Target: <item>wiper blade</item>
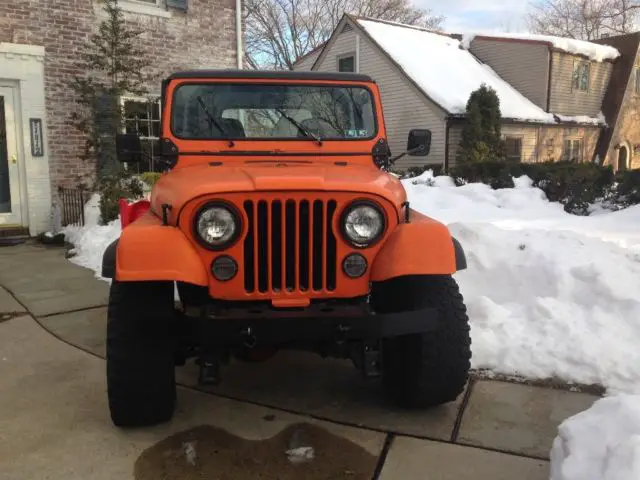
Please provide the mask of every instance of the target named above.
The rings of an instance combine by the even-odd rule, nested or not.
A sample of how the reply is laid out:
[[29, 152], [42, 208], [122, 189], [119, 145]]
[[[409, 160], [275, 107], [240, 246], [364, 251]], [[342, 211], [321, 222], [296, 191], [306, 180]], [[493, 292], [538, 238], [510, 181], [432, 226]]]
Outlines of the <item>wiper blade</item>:
[[196, 98], [200, 106], [206, 115], [211, 125], [215, 126], [220, 132], [224, 137], [224, 139], [229, 141], [230, 146], [234, 146], [234, 142], [231, 139], [229, 134], [208, 110], [201, 96], [197, 96]]
[[307, 137], [316, 141], [320, 145], [322, 145], [322, 141], [321, 137], [315, 134], [303, 126], [292, 117], [279, 108], [274, 109], [284, 118], [297, 128], [301, 133]]

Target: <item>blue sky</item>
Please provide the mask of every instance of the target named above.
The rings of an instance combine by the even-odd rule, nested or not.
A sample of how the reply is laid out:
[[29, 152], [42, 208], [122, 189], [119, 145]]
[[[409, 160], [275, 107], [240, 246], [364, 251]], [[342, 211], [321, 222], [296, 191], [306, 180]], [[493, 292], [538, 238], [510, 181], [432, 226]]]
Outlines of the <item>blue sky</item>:
[[422, 7], [429, 8], [435, 13], [444, 15], [446, 18], [444, 26], [447, 31], [460, 32], [489, 31], [505, 31], [518, 32], [527, 30], [525, 15], [531, 0], [414, 0], [415, 4]]

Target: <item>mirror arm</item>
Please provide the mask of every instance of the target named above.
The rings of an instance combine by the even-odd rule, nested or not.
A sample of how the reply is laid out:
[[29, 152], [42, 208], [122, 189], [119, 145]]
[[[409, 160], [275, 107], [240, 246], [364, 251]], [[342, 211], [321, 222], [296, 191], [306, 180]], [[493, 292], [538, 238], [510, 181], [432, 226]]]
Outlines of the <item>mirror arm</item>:
[[420, 152], [420, 151], [424, 150], [424, 146], [419, 146], [412, 149], [406, 151], [394, 157], [390, 158], [388, 162], [390, 166], [391, 165], [392, 165], [398, 160], [409, 154], [416, 153]]

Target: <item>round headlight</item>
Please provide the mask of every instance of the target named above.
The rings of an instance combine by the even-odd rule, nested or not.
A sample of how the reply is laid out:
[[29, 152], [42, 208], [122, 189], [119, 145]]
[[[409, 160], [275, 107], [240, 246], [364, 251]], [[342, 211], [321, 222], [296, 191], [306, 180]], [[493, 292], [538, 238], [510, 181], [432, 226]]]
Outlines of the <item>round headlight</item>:
[[237, 237], [240, 232], [240, 225], [236, 214], [229, 207], [219, 204], [205, 205], [199, 212], [196, 217], [195, 224], [195, 231], [202, 245], [208, 248], [215, 249], [220, 249], [228, 247]]
[[343, 215], [343, 230], [347, 240], [354, 245], [358, 247], [363, 247], [371, 245], [380, 237], [384, 230], [384, 217], [381, 211], [374, 203], [356, 203], [349, 207], [347, 209]]

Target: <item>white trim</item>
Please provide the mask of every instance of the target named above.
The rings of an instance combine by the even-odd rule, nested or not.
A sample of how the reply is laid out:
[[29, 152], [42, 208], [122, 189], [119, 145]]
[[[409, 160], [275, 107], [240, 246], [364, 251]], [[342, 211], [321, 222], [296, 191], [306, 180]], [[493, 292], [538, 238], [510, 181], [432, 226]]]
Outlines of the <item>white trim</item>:
[[[137, 2], [133, 0], [119, 0], [118, 5], [124, 12], [167, 18], [172, 18], [172, 13], [163, 8], [163, 6], [157, 3], [155, 4]], [[94, 2], [94, 9], [101, 18], [106, 15], [101, 4]]]
[[26, 55], [38, 57], [45, 57], [45, 48], [42, 46], [32, 45], [18, 44], [14, 44], [10, 43], [0, 42], [0, 53], [9, 54], [22, 55]]
[[237, 68], [242, 70], [244, 62], [243, 41], [242, 16], [242, 0], [236, 0], [235, 15], [236, 19], [236, 46]]
[[621, 169], [620, 168], [620, 163], [619, 165], [620, 157], [620, 153], [623, 147], [627, 150], [625, 170], [630, 170], [632, 151], [629, 143], [625, 141], [620, 143], [616, 158], [616, 171]]
[[[45, 53], [43, 46], [0, 43], [0, 76], [2, 85], [15, 86], [15, 108], [18, 113], [15, 127], [18, 137], [18, 159], [22, 184], [20, 189], [22, 224], [29, 227], [30, 234], [34, 236], [51, 228], [51, 195], [48, 135], [47, 111], [45, 105], [44, 66], [43, 62]], [[29, 118], [38, 118], [42, 120], [42, 130], [44, 146], [44, 156], [32, 157]]]

